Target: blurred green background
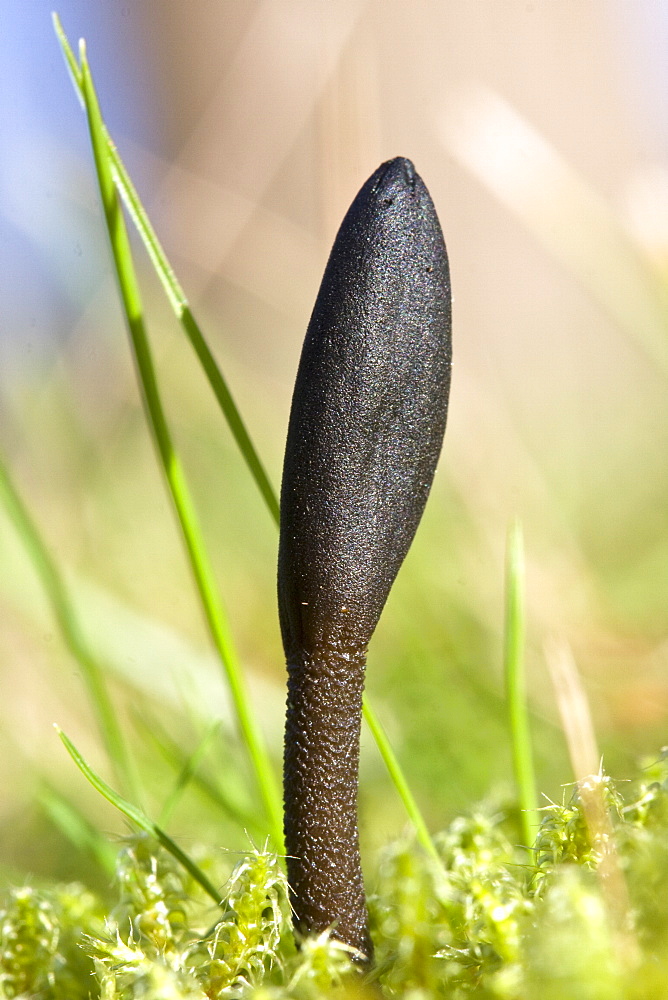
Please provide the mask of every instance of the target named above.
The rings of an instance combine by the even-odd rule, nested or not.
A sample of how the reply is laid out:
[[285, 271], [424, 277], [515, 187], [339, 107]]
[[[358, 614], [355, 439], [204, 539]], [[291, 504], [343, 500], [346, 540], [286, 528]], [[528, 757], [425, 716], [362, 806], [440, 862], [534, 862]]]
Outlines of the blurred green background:
[[[620, 778], [664, 743], [668, 713], [668, 58], [668, 12], [652, 0], [380, 2], [301, 0], [112, 3], [69, 0], [58, 8], [69, 36], [84, 36], [107, 122], [278, 488], [292, 384], [303, 337], [335, 230], [356, 191], [381, 160], [400, 154], [413, 159], [438, 208], [450, 256], [454, 296], [454, 371], [446, 441], [428, 511], [371, 646], [367, 687], [432, 829], [491, 791], [503, 796], [512, 785], [501, 671], [505, 534], [515, 515], [523, 521], [527, 559], [528, 671], [539, 790], [558, 800], [572, 774], [547, 663], [550, 642], [567, 642], [584, 680], [606, 768]], [[3, 457], [66, 575], [86, 634], [104, 661], [146, 785], [144, 807], [156, 816], [177, 775], [154, 739], [167, 734], [187, 755], [211, 722], [222, 722], [200, 771], [209, 780], [243, 788], [248, 771], [230, 728], [228, 707], [143, 417], [107, 252], [85, 125], [52, 31], [49, 5], [11, 3], [3, 17], [0, 101], [0, 444]], [[43, 804], [45, 781], [114, 838], [124, 833], [123, 820], [84, 784], [50, 726], [57, 721], [102, 774], [110, 776], [75, 662], [68, 655], [15, 528], [0, 510], [0, 841], [7, 870], [65, 877], [81, 874], [83, 861]], [[169, 418], [186, 463], [261, 724], [280, 767], [285, 678], [275, 607], [276, 533], [138, 243], [148, 323]], [[369, 734], [363, 740], [361, 813], [365, 846], [381, 843], [406, 822]], [[201, 839], [236, 852], [248, 846], [248, 836], [192, 786], [168, 826], [185, 847]]]

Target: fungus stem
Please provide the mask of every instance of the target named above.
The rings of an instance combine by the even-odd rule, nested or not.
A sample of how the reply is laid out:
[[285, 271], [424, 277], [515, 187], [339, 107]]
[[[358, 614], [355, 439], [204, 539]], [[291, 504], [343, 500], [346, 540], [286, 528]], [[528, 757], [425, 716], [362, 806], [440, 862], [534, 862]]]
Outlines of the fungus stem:
[[[429, 493], [445, 430], [451, 367], [451, 321], [449, 269], [443, 236], [430, 195], [410, 161], [399, 157], [382, 164], [361, 189], [344, 218], [330, 254], [304, 342], [293, 395], [283, 471], [278, 576], [279, 615], [288, 671], [288, 689], [284, 767], [285, 834], [290, 895], [297, 935], [318, 933], [332, 926], [334, 935], [372, 961], [373, 947], [369, 933], [360, 860], [357, 818], [359, 743], [367, 649], [392, 586], [417, 529]], [[428, 833], [378, 722], [367, 710], [374, 736], [422, 842], [435, 855]]]

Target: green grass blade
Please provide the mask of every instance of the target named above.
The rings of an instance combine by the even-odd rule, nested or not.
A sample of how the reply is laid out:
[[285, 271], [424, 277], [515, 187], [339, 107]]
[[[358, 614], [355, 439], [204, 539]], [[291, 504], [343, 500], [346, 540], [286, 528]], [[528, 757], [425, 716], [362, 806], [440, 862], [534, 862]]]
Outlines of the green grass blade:
[[[192, 785], [215, 806], [223, 811], [239, 826], [245, 830], [250, 831], [259, 838], [264, 838], [266, 832], [256, 815], [239, 804], [234, 799], [220, 784], [215, 784], [199, 770], [193, 770], [190, 774], [189, 779]], [[175, 770], [179, 773], [183, 772], [187, 763], [184, 752], [163, 728], [157, 719], [143, 713], [135, 718], [135, 724], [153, 744], [163, 759]]]
[[525, 626], [524, 591], [524, 563], [522, 529], [517, 520], [512, 526], [508, 536], [506, 566], [506, 592], [504, 654], [504, 673], [509, 716], [514, 774], [521, 812], [524, 843], [529, 849], [533, 844], [539, 824], [529, 721], [525, 685], [524, 660]]
[[415, 830], [419, 842], [427, 853], [433, 857], [440, 865], [442, 863], [421, 813], [407, 783], [405, 776], [393, 751], [386, 734], [379, 720], [373, 711], [365, 695], [363, 701], [363, 714], [366, 722], [373, 736], [392, 780]]
[[60, 738], [76, 765], [94, 788], [108, 801], [113, 805], [137, 827], [154, 837], [183, 867], [218, 905], [222, 906], [221, 895], [201, 870], [161, 827], [148, 818], [142, 811], [117, 793], [99, 776], [90, 767], [67, 736], [59, 727], [55, 726]]
[[82, 108], [85, 110], [85, 105], [83, 96], [82, 79], [82, 73], [73, 51], [70, 45], [57, 12], [52, 12], [52, 20], [55, 32], [63, 55], [76, 93]]
[[99, 186], [123, 308], [128, 328], [145, 409], [184, 539], [190, 563], [209, 629], [227, 678], [241, 734], [249, 754], [276, 847], [282, 844], [281, 802], [271, 763], [253, 713], [246, 685], [232, 640], [227, 618], [218, 594], [212, 569], [182, 465], [173, 445], [160, 395], [145, 324], [139, 287], [134, 268], [129, 240], [111, 171], [98, 102], [82, 42], [80, 56], [82, 87]]
[[[101, 141], [105, 144], [111, 173], [128, 211], [141, 237], [171, 304], [198, 357], [227, 422], [276, 524], [279, 524], [279, 503], [225, 380], [192, 313], [187, 298], [163, 249], [120, 156], [104, 124], [100, 118]], [[369, 703], [365, 701], [365, 716], [397, 790], [413, 822], [414, 818], [405, 795], [409, 787], [394, 754], [390, 767], [389, 744], [376, 723]], [[54, 15], [55, 30], [78, 95], [85, 108], [83, 75], [56, 14]]]
[[172, 790], [163, 804], [158, 820], [161, 825], [167, 825], [174, 811], [184, 792], [196, 774], [199, 768], [210, 749], [214, 738], [218, 733], [220, 727], [218, 723], [214, 723], [204, 734], [195, 750], [186, 758], [178, 774]]
[[90, 824], [82, 812], [78, 809], [57, 790], [45, 784], [39, 789], [38, 798], [40, 805], [55, 827], [67, 838], [77, 851], [91, 854], [108, 876], [113, 877], [115, 870], [116, 852], [105, 836]]
[[103, 671], [85, 641], [63, 577], [40, 532], [13, 483], [4, 464], [0, 459], [0, 500], [11, 518], [23, 543], [48, 599], [66, 647], [79, 665], [103, 742], [118, 781], [127, 793], [139, 798], [139, 782], [131, 755], [128, 751], [106, 684]]
[[[129, 213], [140, 235], [169, 301], [200, 362], [230, 429], [273, 519], [277, 522], [279, 509], [276, 495], [223, 375], [192, 312], [191, 307], [150, 221], [129, 175], [104, 123], [100, 120], [101, 141], [106, 147], [106, 154], [114, 180]], [[53, 17], [55, 30], [76, 91], [85, 109], [83, 74], [77, 62], [58, 17], [55, 13]]]

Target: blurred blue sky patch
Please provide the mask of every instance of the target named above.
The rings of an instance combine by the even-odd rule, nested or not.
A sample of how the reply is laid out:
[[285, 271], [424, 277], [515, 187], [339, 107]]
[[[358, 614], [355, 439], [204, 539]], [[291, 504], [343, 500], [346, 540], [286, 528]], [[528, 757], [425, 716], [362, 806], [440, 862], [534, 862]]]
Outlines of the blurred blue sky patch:
[[[107, 263], [92, 172], [85, 120], [76, 98], [51, 24], [52, 3], [8, 1], [0, 15], [0, 222], [0, 362], [5, 373], [26, 356], [42, 346], [48, 350], [61, 343]], [[106, 117], [117, 134], [150, 142], [151, 122], [150, 54], [145, 52], [146, 38], [139, 21], [146, 14], [146, 5], [102, 1], [62, 0], [57, 9], [72, 43], [85, 36]]]

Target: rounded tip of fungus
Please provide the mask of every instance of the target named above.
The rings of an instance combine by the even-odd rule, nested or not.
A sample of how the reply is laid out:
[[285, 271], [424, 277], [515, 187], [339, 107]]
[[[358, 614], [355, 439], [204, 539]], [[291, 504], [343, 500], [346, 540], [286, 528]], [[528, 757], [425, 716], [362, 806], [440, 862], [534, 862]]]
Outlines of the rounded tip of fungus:
[[392, 198], [393, 194], [406, 191], [413, 194], [419, 177], [411, 160], [403, 157], [397, 157], [384, 163], [378, 168], [372, 179], [374, 192], [386, 199]]
[[359, 192], [342, 223], [329, 258], [304, 345], [294, 394], [286, 452], [281, 503], [281, 540], [279, 558], [279, 607], [286, 648], [300, 647], [304, 642], [346, 645], [354, 635], [356, 649], [369, 640], [420, 519], [442, 443], [450, 377], [450, 290], [447, 254], [435, 209], [426, 187], [409, 159], [398, 157], [381, 164]]

